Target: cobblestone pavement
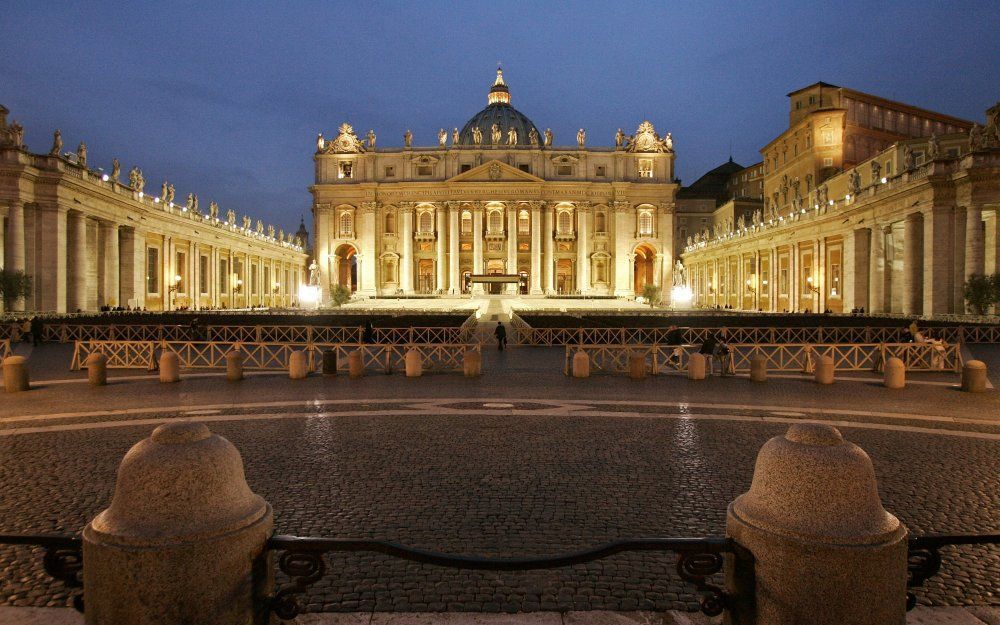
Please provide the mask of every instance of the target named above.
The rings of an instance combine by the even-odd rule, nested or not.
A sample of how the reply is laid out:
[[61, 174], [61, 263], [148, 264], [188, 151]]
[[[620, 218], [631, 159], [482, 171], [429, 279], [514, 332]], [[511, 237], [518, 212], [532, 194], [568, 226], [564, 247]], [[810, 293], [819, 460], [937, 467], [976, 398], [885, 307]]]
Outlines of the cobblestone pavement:
[[[99, 416], [20, 417], [6, 407], [0, 420], [0, 532], [76, 532], [109, 502], [120, 457], [159, 422], [181, 416], [202, 420], [234, 443], [243, 455], [250, 485], [275, 507], [277, 532], [304, 535], [386, 539], [429, 550], [499, 557], [561, 554], [624, 537], [722, 535], [727, 503], [748, 488], [757, 450], [769, 438], [804, 418], [838, 424], [847, 437], [872, 455], [885, 506], [915, 533], [993, 533], [1000, 531], [1000, 425], [990, 422], [996, 395], [982, 397], [979, 421], [921, 417], [920, 414], [884, 416], [803, 407], [801, 410], [614, 400], [606, 383], [603, 400], [537, 398], [513, 386], [505, 396], [495, 392], [511, 381], [503, 376], [490, 385], [493, 397], [442, 399], [350, 399], [346, 379], [327, 387], [329, 396], [285, 380], [256, 393], [272, 405], [226, 405]], [[419, 565], [372, 554], [331, 555], [328, 575], [316, 584], [308, 598], [312, 610], [366, 612], [367, 611], [685, 610], [694, 608], [698, 598], [676, 577], [673, 557], [653, 553], [622, 554], [585, 565], [527, 573], [466, 572]], [[972, 547], [946, 550], [942, 572], [919, 595], [922, 603], [935, 605], [995, 605], [1000, 603], [1000, 547]], [[65, 604], [68, 595], [41, 572], [41, 554], [27, 548], [0, 548], [0, 604], [44, 606]], [[80, 388], [77, 408], [95, 410], [100, 406], [100, 394], [150, 388], [140, 383], [108, 390]], [[300, 388], [299, 401], [277, 402], [274, 389]], [[394, 375], [397, 391], [420, 388]], [[892, 401], [868, 407], [888, 411]]]

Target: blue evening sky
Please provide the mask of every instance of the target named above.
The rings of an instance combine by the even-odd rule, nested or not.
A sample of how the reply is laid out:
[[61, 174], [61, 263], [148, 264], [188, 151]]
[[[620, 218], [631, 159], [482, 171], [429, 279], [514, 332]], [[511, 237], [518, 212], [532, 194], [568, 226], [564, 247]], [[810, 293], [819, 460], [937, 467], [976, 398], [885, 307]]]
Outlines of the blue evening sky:
[[26, 141], [32, 151], [47, 152], [53, 129], [61, 128], [67, 150], [86, 140], [91, 163], [109, 168], [112, 156], [120, 157], [124, 171], [138, 163], [153, 190], [166, 178], [176, 185], [178, 198], [195, 191], [205, 207], [210, 200], [294, 230], [301, 214], [308, 219], [316, 132], [331, 136], [345, 120], [361, 134], [374, 127], [380, 146], [401, 145], [404, 130], [413, 129], [415, 145], [433, 145], [439, 127], [458, 127], [484, 106], [497, 62], [502, 62], [515, 105], [541, 128], [552, 127], [558, 145], [572, 144], [578, 127], [586, 127], [590, 145], [611, 145], [618, 126], [631, 133], [644, 118], [675, 137], [678, 176], [687, 184], [731, 155], [746, 166], [759, 160], [758, 149], [787, 126], [787, 92], [821, 80], [981, 122], [984, 110], [1000, 99], [1000, 2], [835, 1], [827, 2], [510, 2], [66, 2], [7, 0], [0, 23], [0, 100], [26, 128]]

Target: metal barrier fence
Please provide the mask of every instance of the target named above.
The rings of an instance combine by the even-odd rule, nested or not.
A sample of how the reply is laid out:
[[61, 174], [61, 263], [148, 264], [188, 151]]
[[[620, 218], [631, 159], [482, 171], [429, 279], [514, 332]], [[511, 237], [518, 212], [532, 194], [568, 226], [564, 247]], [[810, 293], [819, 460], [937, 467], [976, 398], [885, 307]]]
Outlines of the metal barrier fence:
[[78, 370], [84, 367], [88, 356], [94, 353], [103, 353], [107, 358], [107, 368], [145, 369], [152, 370], [157, 366], [157, 351], [172, 351], [178, 354], [180, 366], [189, 369], [213, 369], [226, 367], [226, 354], [237, 346], [244, 354], [244, 368], [251, 370], [287, 370], [291, 352], [306, 350], [309, 371], [317, 370], [324, 350], [335, 350], [338, 370], [348, 370], [348, 353], [360, 349], [365, 368], [388, 372], [405, 369], [405, 353], [415, 348], [422, 357], [424, 371], [462, 370], [465, 351], [480, 351], [479, 344], [451, 343], [374, 344], [346, 343], [313, 343], [302, 345], [293, 343], [216, 341], [76, 341], [70, 370]]
[[[43, 340], [62, 342], [89, 341], [210, 341], [255, 342], [323, 343], [361, 342], [364, 328], [351, 326], [219, 325], [192, 326], [176, 325], [103, 325], [47, 324], [43, 330]], [[464, 342], [462, 329], [454, 327], [417, 327], [393, 328], [373, 328], [373, 343], [455, 343]]]
[[[903, 361], [908, 371], [943, 371], [960, 372], [963, 364], [960, 345], [921, 343], [870, 343], [866, 344], [729, 344], [730, 353], [718, 360], [726, 372], [735, 373], [749, 372], [751, 360], [756, 357], [764, 358], [768, 371], [812, 373], [818, 357], [832, 357], [836, 371], [880, 371], [888, 358], [895, 357]], [[673, 370], [685, 370], [690, 356], [701, 348], [696, 345], [569, 345], [565, 347], [564, 374], [571, 375], [573, 355], [580, 350], [588, 355], [592, 372], [624, 373], [629, 371], [630, 357], [634, 355], [645, 356], [647, 372], [655, 375]]]

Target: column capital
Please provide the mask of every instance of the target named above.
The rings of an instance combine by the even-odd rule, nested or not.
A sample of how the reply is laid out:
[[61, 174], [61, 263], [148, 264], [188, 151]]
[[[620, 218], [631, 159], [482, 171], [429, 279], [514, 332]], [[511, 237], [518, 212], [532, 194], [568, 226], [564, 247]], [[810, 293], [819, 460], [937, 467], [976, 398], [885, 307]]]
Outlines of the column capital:
[[363, 212], [372, 213], [381, 206], [381, 203], [376, 201], [370, 201], [366, 202], [361, 202], [360, 206]]
[[591, 202], [589, 201], [576, 202], [575, 207], [578, 212], [585, 213], [589, 212], [591, 209]]
[[616, 200], [612, 202], [614, 212], [627, 212], [630, 208], [630, 202], [626, 200]]
[[446, 201], [442, 204], [444, 204], [445, 208], [449, 210], [456, 210], [460, 208], [462, 202], [456, 201]]
[[543, 201], [533, 200], [527, 202], [532, 210], [539, 210], [544, 207], [546, 203]]
[[415, 203], [413, 202], [398, 202], [397, 206], [400, 212], [406, 213], [414, 211]]

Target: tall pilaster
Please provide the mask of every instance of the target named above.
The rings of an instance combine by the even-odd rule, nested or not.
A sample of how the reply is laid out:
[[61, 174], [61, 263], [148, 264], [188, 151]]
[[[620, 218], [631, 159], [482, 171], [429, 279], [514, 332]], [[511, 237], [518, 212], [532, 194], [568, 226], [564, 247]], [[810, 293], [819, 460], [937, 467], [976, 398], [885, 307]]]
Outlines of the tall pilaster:
[[[518, 209], [516, 203], [508, 203], [506, 206], [507, 224], [506, 240], [507, 244], [507, 260], [506, 262], [507, 274], [514, 275], [518, 273], [517, 256], [517, 244], [518, 240], [517, 223], [517, 219]], [[509, 294], [518, 294], [518, 283], [507, 284], [507, 290]]]
[[449, 283], [448, 288], [450, 293], [459, 294], [462, 292], [462, 287], [460, 273], [459, 228], [460, 213], [461, 215], [460, 203], [456, 202], [448, 202], [448, 238], [449, 272]]
[[66, 242], [67, 209], [56, 205], [42, 206], [37, 212], [37, 217], [41, 222], [39, 254], [41, 260], [36, 279], [39, 295], [39, 306], [42, 311], [66, 312], [66, 273], [67, 269]]
[[376, 268], [378, 260], [376, 249], [376, 211], [378, 207], [378, 202], [364, 202], [361, 206], [362, 224], [360, 240], [361, 252], [358, 259], [357, 271], [359, 284], [357, 290], [360, 293], [373, 296], [377, 294], [378, 287], [376, 283]]
[[923, 213], [922, 286], [923, 293], [922, 314], [944, 314], [953, 311], [953, 279], [954, 273], [952, 264], [949, 260], [953, 242], [953, 216], [951, 207], [934, 206]]
[[448, 227], [447, 206], [443, 203], [439, 203], [435, 205], [436, 229], [436, 290], [441, 293], [446, 293], [448, 288], [447, 279], [447, 234]]
[[[476, 202], [473, 208], [473, 275], [483, 275], [483, 240], [484, 236], [483, 227], [483, 213], [484, 207], [482, 202]], [[484, 291], [481, 283], [473, 283], [471, 292], [480, 294]]]
[[410, 202], [401, 202], [399, 206], [400, 228], [400, 241], [401, 245], [400, 256], [400, 287], [404, 294], [408, 295], [413, 293], [413, 272], [414, 268], [413, 245], [413, 226], [414, 204]]
[[658, 221], [657, 228], [657, 233], [661, 246], [661, 258], [657, 273], [661, 290], [661, 303], [667, 306], [671, 304], [673, 281], [674, 255], [674, 206], [662, 204], [658, 207], [657, 214]]
[[590, 226], [591, 211], [589, 202], [582, 202], [576, 205], [577, 227], [577, 288], [581, 294], [588, 294], [591, 290], [590, 271]]
[[907, 315], [917, 315], [922, 314], [923, 295], [923, 223], [922, 216], [918, 211], [907, 215], [904, 222], [903, 260], [904, 276], [903, 313]]
[[529, 280], [530, 284], [529, 291], [531, 295], [538, 295], [542, 294], [541, 282], [542, 260], [541, 254], [542, 238], [541, 207], [544, 203], [533, 200], [530, 204], [531, 208], [531, 256], [530, 275]]
[[326, 302], [330, 296], [330, 286], [339, 282], [339, 273], [332, 268], [334, 263], [333, 252], [329, 248], [330, 244], [329, 235], [329, 208], [317, 205], [314, 209], [315, 232], [313, 242], [313, 257], [319, 268], [319, 282], [321, 294], [321, 302]]
[[954, 209], [952, 234], [953, 238], [952, 246], [953, 254], [953, 273], [955, 278], [952, 287], [952, 307], [958, 313], [965, 313], [964, 284], [966, 273], [966, 247], [967, 225], [967, 209], [963, 206], [959, 206]]
[[632, 215], [627, 201], [617, 201], [613, 202], [614, 220], [615, 286], [614, 292], [616, 296], [635, 296], [632, 281], [633, 277], [632, 264], [632, 252], [630, 243], [634, 229], [630, 227], [629, 221]]
[[869, 286], [871, 255], [871, 245], [872, 231], [867, 228], [859, 228], [854, 230], [845, 237], [843, 257], [843, 300], [845, 312], [862, 307], [870, 311], [869, 294]]
[[67, 217], [68, 276], [67, 308], [70, 312], [87, 309], [87, 221], [85, 215], [78, 211], [69, 211]]
[[544, 241], [543, 273], [545, 294], [552, 295], [555, 293], [554, 284], [554, 275], [555, 271], [554, 260], [554, 216], [555, 204], [544, 206], [544, 228], [542, 234]]
[[870, 305], [867, 312], [887, 313], [886, 300], [887, 295], [885, 287], [887, 267], [886, 258], [886, 241], [890, 228], [885, 226], [877, 226], [872, 230], [870, 270], [869, 278], [870, 290]]

